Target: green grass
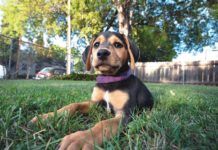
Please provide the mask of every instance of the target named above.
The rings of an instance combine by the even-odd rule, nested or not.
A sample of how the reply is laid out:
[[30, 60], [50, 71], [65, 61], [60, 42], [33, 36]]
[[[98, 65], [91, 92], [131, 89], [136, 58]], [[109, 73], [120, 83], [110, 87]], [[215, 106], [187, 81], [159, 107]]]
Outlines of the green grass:
[[[218, 131], [217, 127], [218, 121], [218, 87], [184, 85], [156, 84], [146, 84], [153, 94], [155, 101], [155, 105], [151, 112], [145, 111], [133, 115], [133, 121], [129, 123], [125, 130], [109, 141], [105, 141], [103, 145], [104, 149], [116, 149], [120, 150], [127, 149], [186, 149], [217, 149], [218, 145]], [[0, 81], [0, 149], [8, 148], [13, 149], [55, 149], [63, 136], [76, 131], [90, 128], [97, 122], [103, 119], [111, 117], [100, 108], [93, 108], [88, 115], [82, 115], [78, 113], [70, 117], [66, 115], [52, 117], [47, 121], [42, 121], [36, 126], [29, 128], [27, 124], [29, 120], [36, 115], [50, 111], [54, 111], [59, 108], [70, 103], [86, 100], [90, 98], [94, 82], [70, 81], [30, 81], [20, 80], [18, 81]], [[100, 149], [98, 146], [96, 149]]]

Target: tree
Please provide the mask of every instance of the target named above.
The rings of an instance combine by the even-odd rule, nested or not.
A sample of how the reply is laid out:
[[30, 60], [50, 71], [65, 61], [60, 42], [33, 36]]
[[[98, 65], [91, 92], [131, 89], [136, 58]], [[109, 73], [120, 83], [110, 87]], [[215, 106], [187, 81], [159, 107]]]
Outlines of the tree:
[[216, 20], [217, 18], [218, 20], [218, 5], [217, 0], [208, 0], [208, 4], [209, 6], [208, 7], [210, 8], [210, 12]]
[[0, 64], [5, 66], [8, 65], [8, 59], [10, 55], [10, 46], [12, 41], [4, 36], [0, 35]]
[[[132, 36], [135, 40], [141, 52], [140, 51], [140, 56], [139, 61], [170, 61], [176, 54], [177, 53], [173, 50], [173, 46], [172, 43], [169, 39], [169, 37], [165, 31], [163, 29], [162, 31], [156, 27], [146, 26], [145, 27], [145, 22], [144, 25], [139, 25], [135, 27], [133, 27], [133, 31]], [[128, 37], [132, 30], [132, 24], [138, 24], [141, 18], [139, 13], [145, 11], [140, 8], [140, 6], [144, 6], [146, 5], [142, 2], [134, 0], [133, 1], [127, 0], [122, 1], [118, 0], [114, 0], [114, 4], [116, 7], [118, 13], [119, 31], [121, 34], [125, 34]], [[133, 18], [133, 14], [137, 14], [135, 18]]]
[[137, 28], [133, 28], [132, 31], [132, 35], [137, 43], [140, 50], [140, 56], [139, 61], [143, 62], [148, 61], [171, 61], [172, 59], [176, 54], [177, 53], [173, 50], [173, 46], [172, 43], [169, 38], [166, 32], [165, 31], [161, 31], [159, 28], [155, 27], [143, 26], [145, 27]]
[[129, 35], [131, 27], [130, 22], [130, 13], [129, 8], [131, 3], [130, 0], [121, 1], [119, 0], [114, 0], [114, 4], [116, 8], [118, 13], [117, 15], [118, 17], [119, 31], [121, 34], [125, 34], [127, 36]]
[[20, 47], [21, 43], [20, 42], [22, 37], [26, 32], [28, 28], [28, 22], [31, 21], [30, 5], [30, 1], [25, 0], [21, 2], [22, 1], [16, 0], [7, 0], [9, 1], [4, 1], [4, 6], [1, 6], [0, 9], [4, 12], [2, 29], [2, 33], [4, 34], [12, 37], [18, 41], [18, 45], [16, 51], [16, 70], [15, 79], [17, 75], [19, 70], [20, 59]]
[[[118, 31], [122, 33], [126, 32], [126, 35], [130, 34], [129, 35], [135, 38], [138, 38], [131, 33], [131, 28], [135, 28], [136, 31], [140, 31], [141, 35], [143, 35], [142, 31], [148, 31], [142, 29], [145, 27], [151, 27], [158, 28], [161, 33], [164, 33], [167, 38], [167, 44], [169, 44], [170, 51], [173, 53], [165, 53], [165, 55], [170, 55], [164, 60], [168, 60], [175, 55], [175, 50], [179, 52], [181, 51], [202, 50], [203, 45], [212, 44], [216, 41], [217, 37], [217, 21], [212, 18], [208, 9], [209, 1], [189, 1], [183, 0], [179, 1], [175, 0], [167, 1], [161, 1], [157, 0], [153, 1], [147, 1], [125, 0], [115, 0], [111, 1], [108, 1], [106, 5], [112, 5], [110, 10], [105, 9], [100, 12], [108, 15], [104, 16], [105, 25], [104, 29], [107, 30], [110, 28], [113, 28]], [[154, 49], [150, 49], [150, 55], [154, 52], [160, 53], [156, 46], [153, 46]], [[154, 56], [158, 56], [159, 54], [150, 56], [154, 60], [159, 60], [159, 58], [153, 58]], [[142, 45], [139, 39], [137, 45]], [[118, 16], [118, 19], [114, 19], [114, 16]], [[151, 36], [151, 33], [146, 35]], [[143, 37], [146, 38], [152, 38], [150, 37]], [[81, 26], [81, 31], [83, 28]], [[144, 56], [140, 56], [143, 58]]]
[[68, 24], [67, 29], [67, 45], [66, 43], [67, 50], [67, 54], [66, 58], [67, 58], [66, 70], [66, 74], [68, 74], [68, 76], [71, 72], [71, 60], [72, 56], [71, 51], [71, 17], [70, 10], [71, 4], [71, 0], [68, 0], [68, 5], [67, 10], [68, 8], [67, 15], [67, 26]]
[[[64, 61], [67, 53], [66, 48], [63, 48], [55, 45], [51, 45], [49, 49], [49, 52], [47, 56], [51, 58], [54, 58], [60, 61]], [[74, 50], [71, 49], [71, 50], [73, 53], [74, 55]]]
[[[99, 0], [98, 2], [91, 0], [71, 0], [71, 26], [72, 24], [71, 36], [77, 35], [87, 43], [91, 39], [93, 34], [113, 28], [115, 30], [135, 38], [137, 43], [141, 49], [145, 48], [140, 37], [157, 40], [150, 48], [154, 48], [152, 49], [146, 50], [146, 58], [149, 53], [154, 60], [169, 60], [172, 56], [173, 52], [168, 52], [164, 54], [170, 56], [165, 58], [167, 59], [159, 58], [160, 53], [163, 53], [163, 48], [157, 46], [162, 45], [165, 53], [167, 48], [178, 51], [199, 50], [204, 44], [212, 44], [216, 41], [218, 32], [216, 16], [216, 0], [200, 1], [188, 0], [172, 0], [168, 1], [156, 0], [152, 1], [148, 0], [144, 1], [138, 0]], [[67, 23], [66, 19], [67, 13], [67, 0], [37, 0], [33, 1], [23, 0], [22, 3], [18, 0], [8, 0], [4, 8], [1, 8], [6, 14], [3, 19], [4, 31], [19, 33], [22, 35], [28, 34], [38, 41], [42, 38], [44, 32], [50, 37], [57, 35], [64, 37], [66, 40], [66, 33]], [[153, 33], [149, 32], [148, 28], [155, 29]], [[163, 45], [166, 42], [170, 46], [168, 47]], [[14, 23], [13, 18], [18, 18]], [[141, 57], [147, 60], [143, 54]], [[159, 44], [155, 43], [164, 41], [164, 42]], [[144, 35], [151, 36], [146, 38]], [[212, 12], [214, 16], [210, 16]], [[160, 35], [160, 39], [156, 38]]]
[[[135, 15], [133, 22], [133, 26], [139, 27], [144, 25], [149, 26], [157, 27], [166, 32], [169, 38], [173, 43], [174, 49], [178, 51], [186, 51], [195, 49], [196, 50], [200, 49], [203, 45], [208, 44], [214, 44], [217, 34], [210, 34], [210, 31], [213, 31], [213, 33], [217, 33], [218, 29], [216, 27], [216, 23], [213, 19], [209, 13], [207, 5], [209, 3], [206, 1], [195, 1], [193, 0], [189, 1], [183, 0], [179, 1], [175, 0], [167, 1], [156, 1], [147, 1], [143, 4], [142, 2], [138, 8], [139, 9], [135, 9]], [[145, 9], [141, 9], [142, 5]]]

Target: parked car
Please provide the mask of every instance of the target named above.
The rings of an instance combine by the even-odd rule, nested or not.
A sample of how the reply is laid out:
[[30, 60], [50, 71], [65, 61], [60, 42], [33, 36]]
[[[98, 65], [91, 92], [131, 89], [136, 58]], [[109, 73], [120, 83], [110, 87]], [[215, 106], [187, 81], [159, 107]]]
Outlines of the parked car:
[[46, 67], [44, 68], [36, 74], [35, 80], [36, 79], [48, 79], [54, 76], [60, 75], [64, 75], [66, 73], [66, 69], [62, 67]]
[[4, 79], [6, 76], [7, 72], [6, 71], [6, 67], [2, 65], [0, 65], [0, 79]]

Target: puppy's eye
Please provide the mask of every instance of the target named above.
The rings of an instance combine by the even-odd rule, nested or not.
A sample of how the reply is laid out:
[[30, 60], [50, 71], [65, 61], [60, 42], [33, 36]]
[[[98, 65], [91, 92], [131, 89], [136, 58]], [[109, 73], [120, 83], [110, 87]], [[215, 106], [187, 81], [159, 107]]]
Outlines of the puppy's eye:
[[114, 45], [116, 48], [122, 48], [124, 46], [119, 42], [115, 42]]
[[98, 48], [100, 44], [100, 42], [96, 42], [95, 44], [94, 42], [94, 48]]

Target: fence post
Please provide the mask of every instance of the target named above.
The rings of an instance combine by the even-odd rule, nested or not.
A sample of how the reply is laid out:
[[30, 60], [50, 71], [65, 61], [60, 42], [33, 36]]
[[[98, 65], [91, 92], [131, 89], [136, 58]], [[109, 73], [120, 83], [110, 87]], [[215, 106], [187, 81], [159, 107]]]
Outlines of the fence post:
[[209, 80], [210, 68], [208, 61], [207, 62], [207, 84], [209, 84]]
[[213, 62], [213, 83], [215, 86], [215, 59]]
[[184, 86], [185, 78], [185, 68], [183, 60], [182, 63], [182, 82]]

